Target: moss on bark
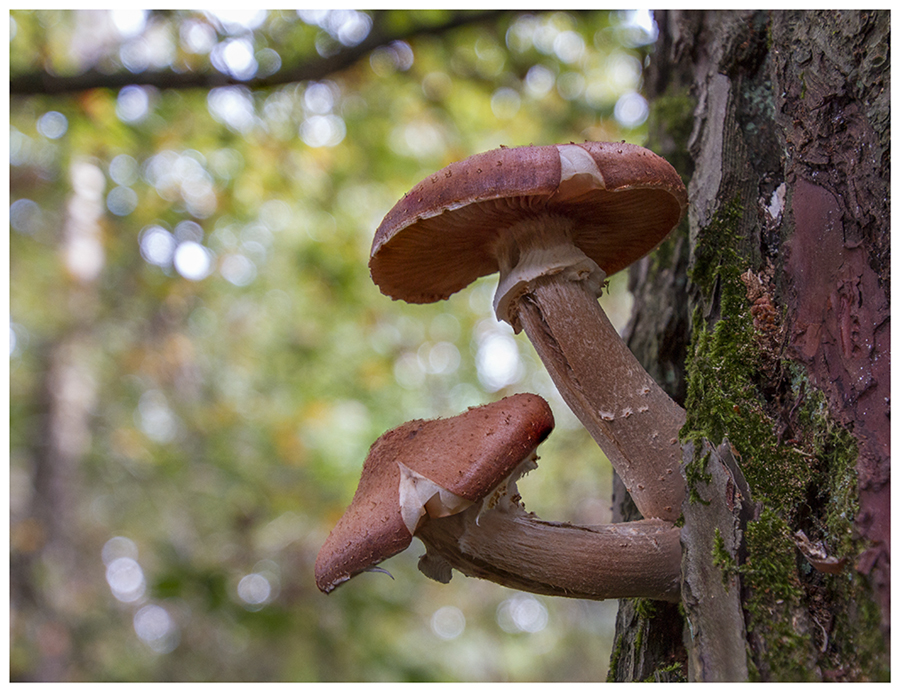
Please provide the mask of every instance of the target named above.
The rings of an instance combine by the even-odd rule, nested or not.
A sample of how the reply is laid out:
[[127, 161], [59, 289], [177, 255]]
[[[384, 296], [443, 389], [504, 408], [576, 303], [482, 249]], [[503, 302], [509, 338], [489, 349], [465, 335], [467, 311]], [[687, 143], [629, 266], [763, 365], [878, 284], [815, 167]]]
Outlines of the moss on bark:
[[[704, 438], [716, 445], [726, 439], [731, 443], [761, 513], [746, 526], [746, 557], [741, 565], [714, 554], [713, 562], [741, 575], [753, 680], [879, 679], [887, 675], [883, 644], [878, 634], [878, 611], [861, 576], [851, 567], [865, 548], [853, 529], [857, 510], [855, 437], [831, 417], [824, 396], [811, 386], [803, 369], [783, 358], [773, 358], [772, 331], [762, 329], [748, 294], [748, 283], [740, 278], [753, 270], [749, 258], [742, 256], [740, 226], [743, 207], [739, 199], [724, 205], [700, 233], [690, 278], [701, 294], [693, 319], [693, 336], [687, 364], [687, 422], [681, 433], [682, 440], [699, 444]], [[846, 568], [836, 575], [817, 571], [795, 546], [794, 533], [800, 530], [820, 543], [829, 556], [845, 559]], [[687, 477], [702, 477], [704, 468], [687, 468]]]

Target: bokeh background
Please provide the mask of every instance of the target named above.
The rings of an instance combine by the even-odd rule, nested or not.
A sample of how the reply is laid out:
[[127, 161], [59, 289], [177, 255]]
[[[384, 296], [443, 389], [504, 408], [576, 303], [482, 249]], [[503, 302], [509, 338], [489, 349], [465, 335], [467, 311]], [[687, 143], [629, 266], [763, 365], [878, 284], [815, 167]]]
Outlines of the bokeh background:
[[[421, 543], [381, 565], [393, 574], [365, 573], [326, 597], [314, 587], [313, 564], [320, 545], [352, 497], [368, 447], [382, 432], [413, 418], [448, 416], [518, 391], [538, 392], [550, 401], [558, 427], [541, 449], [540, 468], [519, 483], [526, 507], [546, 519], [598, 524], [610, 518], [611, 469], [559, 397], [528, 342], [491, 314], [494, 279], [484, 279], [441, 304], [412, 306], [383, 297], [367, 275], [371, 238], [385, 212], [417, 181], [454, 160], [500, 146], [594, 140], [643, 141], [648, 106], [640, 94], [642, 69], [654, 41], [651, 16], [637, 12], [255, 11], [251, 12], [11, 11], [10, 76], [91, 77], [93, 87], [59, 94], [13, 92], [10, 101], [10, 676], [15, 680], [571, 681], [605, 679], [617, 604], [536, 597], [456, 574], [448, 586], [429, 581], [415, 569]], [[623, 276], [616, 276], [602, 303], [621, 330], [631, 308]], [[340, 60], [376, 36], [388, 38], [345, 65]], [[258, 82], [295, 68], [302, 79], [265, 86]]]

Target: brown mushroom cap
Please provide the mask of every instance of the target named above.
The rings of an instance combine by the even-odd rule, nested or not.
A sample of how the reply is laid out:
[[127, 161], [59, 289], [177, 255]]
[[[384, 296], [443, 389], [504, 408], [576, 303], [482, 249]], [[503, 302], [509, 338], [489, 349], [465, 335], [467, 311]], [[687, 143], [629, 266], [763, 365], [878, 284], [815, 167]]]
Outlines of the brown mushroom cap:
[[[451, 164], [413, 187], [386, 216], [374, 236], [369, 265], [373, 280], [386, 295], [414, 303], [436, 302], [447, 297], [480, 277], [499, 271], [495, 247], [504, 229], [531, 217], [542, 215], [563, 216], [572, 221], [572, 242], [608, 275], [623, 269], [655, 248], [679, 221], [687, 208], [686, 188], [674, 168], [662, 158], [641, 147], [623, 143], [586, 142], [578, 145], [529, 146], [491, 150]], [[587, 152], [596, 164], [596, 173], [567, 177], [561, 158], [575, 146]]]
[[541, 397], [531, 394], [518, 394], [496, 402], [474, 408], [452, 418], [425, 421], [415, 420], [387, 432], [374, 443], [364, 464], [358, 488], [350, 505], [328, 537], [317, 557], [315, 569], [317, 586], [326, 594], [353, 576], [402, 551], [411, 543], [412, 537], [401, 516], [400, 496], [401, 464], [443, 488], [471, 502], [483, 499], [514, 470], [549, 435], [554, 423], [549, 406]]

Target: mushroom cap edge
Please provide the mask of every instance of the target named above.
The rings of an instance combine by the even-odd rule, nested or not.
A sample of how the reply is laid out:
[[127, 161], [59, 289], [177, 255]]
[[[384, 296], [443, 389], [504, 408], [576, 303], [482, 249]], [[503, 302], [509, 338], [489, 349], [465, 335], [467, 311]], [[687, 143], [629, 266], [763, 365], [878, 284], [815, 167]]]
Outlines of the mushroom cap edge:
[[[371, 277], [385, 295], [413, 303], [435, 302], [447, 298], [476, 279], [499, 270], [493, 248], [502, 229], [539, 212], [573, 217], [575, 227], [574, 242], [610, 276], [653, 250], [679, 222], [687, 209], [687, 194], [680, 176], [665, 159], [642, 147], [626, 143], [586, 142], [580, 144], [506, 147], [484, 152], [451, 164], [416, 184], [388, 213], [374, 234], [369, 263]], [[561, 181], [560, 151], [569, 147], [580, 147], [592, 157], [601, 177], [580, 195], [560, 194], [567, 181]]]

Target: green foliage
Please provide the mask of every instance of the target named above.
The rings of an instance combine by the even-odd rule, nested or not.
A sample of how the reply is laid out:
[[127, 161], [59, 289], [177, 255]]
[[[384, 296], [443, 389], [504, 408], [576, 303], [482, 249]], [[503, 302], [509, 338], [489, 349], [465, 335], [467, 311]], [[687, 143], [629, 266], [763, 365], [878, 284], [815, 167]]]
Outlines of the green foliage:
[[[598, 523], [606, 518], [610, 469], [559, 398], [528, 343], [496, 324], [490, 309], [492, 282], [483, 281], [441, 305], [413, 306], [390, 301], [369, 281], [367, 263], [372, 234], [385, 213], [417, 180], [452, 161], [495, 146], [591, 139], [642, 139], [643, 128], [623, 129], [612, 116], [619, 96], [640, 86], [640, 50], [622, 44], [624, 16], [614, 13], [503, 13], [489, 21], [442, 30], [455, 12], [420, 10], [362, 13], [383, 36], [410, 32], [405, 41], [379, 46], [345, 69], [266, 88], [96, 88], [64, 95], [12, 96], [10, 111], [10, 314], [15, 346], [10, 358], [11, 548], [12, 574], [11, 679], [35, 679], [49, 671], [72, 680], [584, 680], [602, 677], [613, 623], [601, 605], [533, 599], [527, 612], [548, 617], [544, 629], [504, 628], [497, 614], [514, 593], [460, 576], [444, 587], [417, 574], [414, 548], [386, 564], [396, 579], [366, 573], [327, 598], [316, 591], [312, 571], [317, 550], [351, 498], [367, 448], [381, 433], [410, 419], [449, 415], [517, 391], [536, 391], [552, 401], [558, 428], [542, 448], [541, 468], [519, 484], [529, 509], [551, 519]], [[218, 74], [226, 47], [247, 52], [261, 69], [276, 56], [283, 68], [315, 65], [347, 48], [327, 16], [271, 11], [235, 27], [209, 12], [147, 12], [133, 33], [104, 11], [13, 11], [11, 15], [10, 69], [13, 77], [47, 69], [49, 76]], [[73, 433], [71, 473], [61, 491], [67, 510], [64, 538], [46, 513], [49, 431], [62, 419]], [[490, 336], [511, 344], [518, 371], [496, 386], [478, 365]], [[135, 594], [116, 599], [104, 574], [118, 556], [144, 581]], [[444, 639], [431, 623], [442, 606], [457, 608], [466, 621], [463, 633]], [[166, 624], [158, 638], [137, 626], [142, 613]], [[74, 550], [58, 560], [48, 544], [61, 539]], [[63, 642], [58, 667], [46, 667], [53, 642]], [[613, 278], [613, 294], [623, 295], [623, 278]]]

